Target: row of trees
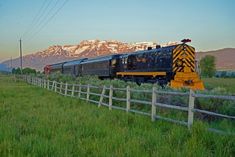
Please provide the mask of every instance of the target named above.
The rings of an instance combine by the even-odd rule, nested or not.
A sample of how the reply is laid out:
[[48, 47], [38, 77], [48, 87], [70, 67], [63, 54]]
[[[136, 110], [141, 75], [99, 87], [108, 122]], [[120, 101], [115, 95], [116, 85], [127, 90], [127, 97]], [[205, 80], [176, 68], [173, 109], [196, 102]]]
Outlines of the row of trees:
[[[37, 71], [35, 69], [27, 68], [23, 68], [22, 70], [22, 74], [37, 74]], [[12, 74], [21, 74], [21, 69], [19, 68], [13, 68], [12, 70]], [[40, 72], [39, 71], [39, 73], [40, 73]]]

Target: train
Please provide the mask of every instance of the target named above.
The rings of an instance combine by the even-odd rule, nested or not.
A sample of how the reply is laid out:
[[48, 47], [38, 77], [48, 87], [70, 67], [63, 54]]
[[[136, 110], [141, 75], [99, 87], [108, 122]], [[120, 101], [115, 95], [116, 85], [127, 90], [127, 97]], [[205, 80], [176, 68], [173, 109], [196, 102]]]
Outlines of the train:
[[95, 75], [102, 79], [120, 79], [125, 81], [129, 81], [136, 82], [139, 86], [143, 83], [156, 83], [162, 86], [169, 84], [170, 87], [175, 88], [180, 88], [184, 87], [189, 88], [195, 90], [204, 90], [204, 85], [199, 75], [195, 57], [195, 48], [186, 43], [191, 42], [191, 39], [183, 39], [179, 44], [168, 46], [162, 47], [158, 45], [154, 48], [150, 47], [146, 50], [139, 51], [120, 54], [115, 54], [106, 56], [102, 56], [94, 58], [83, 58], [75, 60], [53, 64], [47, 65], [44, 68], [44, 73], [48, 75], [54, 73], [59, 73], [73, 76], [78, 77], [89, 75]]

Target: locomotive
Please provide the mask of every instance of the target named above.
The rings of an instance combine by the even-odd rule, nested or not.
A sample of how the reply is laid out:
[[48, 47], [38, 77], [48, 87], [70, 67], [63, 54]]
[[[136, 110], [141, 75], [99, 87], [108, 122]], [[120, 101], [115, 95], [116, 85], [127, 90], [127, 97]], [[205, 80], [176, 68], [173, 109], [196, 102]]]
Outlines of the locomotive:
[[44, 70], [45, 74], [49, 74], [57, 72], [64, 74], [71, 75], [77, 77], [88, 75], [95, 75], [102, 79], [108, 78], [111, 79], [117, 78], [126, 81], [131, 81], [135, 82], [140, 85], [142, 83], [157, 83], [162, 86], [163, 86], [169, 83], [170, 87], [176, 88], [187, 87], [197, 90], [203, 90], [204, 86], [197, 71], [195, 56], [195, 48], [185, 43], [192, 41], [189, 39], [183, 39], [180, 44], [170, 46], [162, 47], [158, 45], [154, 48], [149, 48], [145, 50], [128, 53], [111, 55], [98, 57], [94, 58], [84, 58], [77, 60], [69, 61], [45, 66]]

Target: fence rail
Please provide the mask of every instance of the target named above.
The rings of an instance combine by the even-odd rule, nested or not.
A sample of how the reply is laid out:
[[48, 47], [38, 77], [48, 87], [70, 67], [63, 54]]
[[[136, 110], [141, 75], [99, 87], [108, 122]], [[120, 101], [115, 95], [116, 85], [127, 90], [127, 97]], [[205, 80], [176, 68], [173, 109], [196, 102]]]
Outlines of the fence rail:
[[[152, 121], [154, 121], [157, 119], [179, 124], [186, 126], [190, 129], [194, 122], [194, 113], [200, 113], [219, 117], [224, 118], [230, 120], [234, 120], [235, 116], [227, 115], [195, 108], [195, 99], [200, 98], [207, 98], [227, 100], [235, 101], [235, 96], [208, 95], [202, 94], [198, 94], [191, 90], [188, 92], [174, 92], [162, 91], [158, 90], [154, 87], [150, 90], [143, 90], [131, 89], [129, 85], [125, 88], [119, 88], [111, 86], [96, 86], [88, 84], [87, 85], [77, 84], [71, 84], [42, 79], [40, 78], [28, 76], [19, 76], [19, 78], [25, 81], [30, 84], [38, 86], [55, 92], [65, 96], [75, 97], [98, 105], [98, 107], [105, 106], [109, 108], [109, 110], [115, 109], [122, 110], [127, 112], [131, 112], [147, 116], [150, 116]], [[157, 102], [158, 96], [159, 95], [188, 96], [188, 106], [179, 106], [168, 104], [161, 103]], [[179, 120], [174, 119], [157, 115], [156, 110], [157, 112], [157, 107], [163, 108], [174, 109], [172, 110], [187, 112], [187, 121]], [[144, 93], [148, 94], [152, 94], [151, 101], [139, 100], [131, 98], [131, 92]], [[144, 104], [151, 107], [150, 113], [138, 110], [130, 107], [132, 103]], [[208, 130], [218, 133], [230, 134], [235, 135], [234, 132], [227, 132], [213, 128], [208, 128]], [[117, 97], [113, 95], [115, 91], [124, 92], [126, 93], [126, 97], [124, 98]], [[126, 104], [126, 107], [115, 106], [112, 101], [118, 101]], [[93, 89], [99, 90], [99, 93], [92, 91]], [[91, 98], [96, 96], [97, 100]], [[104, 99], [109, 99], [106, 103]]]

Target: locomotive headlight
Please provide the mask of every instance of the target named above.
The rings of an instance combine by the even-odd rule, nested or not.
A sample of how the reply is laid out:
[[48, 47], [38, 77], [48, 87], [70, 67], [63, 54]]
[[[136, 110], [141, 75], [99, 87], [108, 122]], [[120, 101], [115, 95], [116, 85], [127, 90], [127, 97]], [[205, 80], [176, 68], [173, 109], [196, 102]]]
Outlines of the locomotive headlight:
[[112, 61], [112, 65], [115, 65], [117, 61], [115, 60], [117, 59], [113, 59]]
[[116, 67], [115, 66], [117, 62], [116, 59], [115, 59], [111, 61], [112, 67]]

